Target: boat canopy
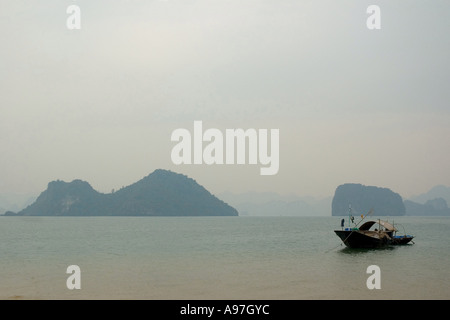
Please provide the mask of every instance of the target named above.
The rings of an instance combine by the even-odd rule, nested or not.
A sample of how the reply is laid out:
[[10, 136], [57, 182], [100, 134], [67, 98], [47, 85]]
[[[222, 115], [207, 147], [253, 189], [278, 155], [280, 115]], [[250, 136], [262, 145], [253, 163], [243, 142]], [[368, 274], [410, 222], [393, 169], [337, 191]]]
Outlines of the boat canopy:
[[361, 230], [369, 230], [373, 225], [377, 223], [379, 224], [389, 231], [397, 231], [397, 230], [393, 225], [386, 221], [382, 220], [379, 220], [375, 221], [370, 221], [366, 222], [358, 228]]

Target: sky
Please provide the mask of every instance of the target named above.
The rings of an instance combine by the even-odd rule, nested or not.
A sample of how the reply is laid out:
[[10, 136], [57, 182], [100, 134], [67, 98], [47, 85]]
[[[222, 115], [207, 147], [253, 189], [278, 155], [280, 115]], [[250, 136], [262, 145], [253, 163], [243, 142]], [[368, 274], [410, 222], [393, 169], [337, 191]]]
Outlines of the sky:
[[[159, 1], [129, 0], [106, 1], [68, 0], [18, 1], [0, 1], [0, 193], [41, 193], [52, 180], [86, 180], [98, 191], [108, 193], [133, 183], [160, 168], [188, 175], [213, 193], [273, 192], [321, 197], [332, 196], [338, 185], [350, 182], [389, 188], [406, 198], [426, 192], [436, 185], [450, 185], [450, 36], [450, 1], [444, 1], [278, 0], [174, 0]], [[260, 176], [260, 165], [205, 165], [175, 165], [171, 158], [171, 133], [180, 127], [193, 131], [194, 121], [202, 121], [204, 129], [215, 128], [224, 132], [229, 128], [279, 129], [279, 170], [276, 175]], [[368, 5], [380, 6], [381, 30], [371, 30], [366, 27]], [[80, 29], [68, 29], [66, 22], [71, 15], [65, 11], [71, 4], [80, 7]]]

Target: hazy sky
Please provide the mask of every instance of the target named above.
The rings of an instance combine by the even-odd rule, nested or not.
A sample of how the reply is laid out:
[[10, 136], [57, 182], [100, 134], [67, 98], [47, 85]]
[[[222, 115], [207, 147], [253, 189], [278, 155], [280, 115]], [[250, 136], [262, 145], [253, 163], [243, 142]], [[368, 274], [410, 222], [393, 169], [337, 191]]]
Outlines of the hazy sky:
[[[168, 169], [191, 176], [213, 193], [225, 192], [268, 191], [318, 196], [332, 195], [339, 184], [350, 182], [387, 187], [406, 197], [425, 192], [436, 184], [450, 185], [450, 5], [450, 1], [272, 0], [193, 0], [141, 1], [137, 0], [95, 1], [82, 0], [0, 1], [0, 193], [40, 193], [50, 180], [87, 180], [98, 191], [107, 192], [135, 182], [158, 168]], [[280, 130], [280, 169], [276, 176], [259, 175], [260, 165], [174, 165], [169, 155], [175, 143], [170, 141], [171, 132], [179, 127], [193, 130], [193, 120], [202, 120], [204, 128], [260, 128]], [[381, 9], [381, 30], [370, 30], [366, 27], [367, 7], [376, 3]], [[81, 30], [68, 30], [66, 8], [74, 3], [81, 8]]]

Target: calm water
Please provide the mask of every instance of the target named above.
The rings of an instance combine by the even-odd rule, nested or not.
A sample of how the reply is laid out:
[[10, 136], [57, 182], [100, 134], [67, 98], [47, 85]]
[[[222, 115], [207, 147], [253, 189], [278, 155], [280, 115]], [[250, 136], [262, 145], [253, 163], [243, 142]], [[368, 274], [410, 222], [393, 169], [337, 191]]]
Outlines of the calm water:
[[[395, 222], [401, 223], [408, 233], [416, 236], [413, 245], [377, 250], [351, 250], [344, 247], [332, 230], [340, 228], [340, 217], [175, 217], [168, 218], [140, 217], [0, 217], [0, 299], [311, 299], [450, 299], [450, 218], [395, 217]], [[81, 290], [70, 290], [66, 288], [67, 266], [76, 264], [81, 268]], [[378, 265], [381, 269], [381, 290], [369, 290], [365, 283], [369, 276], [366, 272], [368, 265]]]

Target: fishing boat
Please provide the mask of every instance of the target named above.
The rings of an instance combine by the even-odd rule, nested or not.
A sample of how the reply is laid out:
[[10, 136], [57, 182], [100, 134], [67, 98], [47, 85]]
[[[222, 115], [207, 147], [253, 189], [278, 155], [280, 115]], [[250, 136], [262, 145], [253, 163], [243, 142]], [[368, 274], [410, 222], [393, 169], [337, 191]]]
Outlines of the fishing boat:
[[[350, 215], [349, 218], [349, 227], [344, 227], [345, 219], [342, 219], [341, 224], [341, 230], [336, 230], [334, 231], [346, 246], [350, 248], [375, 248], [384, 247], [392, 245], [404, 245], [410, 243], [415, 236], [405, 234], [403, 235], [397, 235], [398, 230], [394, 225], [384, 220], [379, 219], [368, 221], [358, 227], [359, 223], [361, 223], [367, 215], [365, 216], [361, 215], [362, 219], [358, 224], [354, 224], [354, 217]], [[350, 224], [351, 221], [354, 225], [351, 228]]]

